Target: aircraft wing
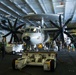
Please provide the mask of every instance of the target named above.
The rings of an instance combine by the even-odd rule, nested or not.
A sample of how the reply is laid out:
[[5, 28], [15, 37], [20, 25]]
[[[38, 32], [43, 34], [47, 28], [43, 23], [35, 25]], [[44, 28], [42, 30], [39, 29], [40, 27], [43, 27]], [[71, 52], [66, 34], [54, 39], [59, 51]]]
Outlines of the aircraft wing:
[[49, 32], [54, 32], [58, 31], [58, 28], [44, 28], [41, 30]]
[[58, 20], [58, 17], [60, 17], [56, 14], [49, 14], [51, 15], [45, 14], [29, 14], [31, 15], [27, 15], [23, 17], [23, 19], [27, 19], [33, 21], [33, 20], [36, 21], [41, 21], [42, 17], [44, 18], [44, 22], [45, 21], [53, 20], [52, 21]]

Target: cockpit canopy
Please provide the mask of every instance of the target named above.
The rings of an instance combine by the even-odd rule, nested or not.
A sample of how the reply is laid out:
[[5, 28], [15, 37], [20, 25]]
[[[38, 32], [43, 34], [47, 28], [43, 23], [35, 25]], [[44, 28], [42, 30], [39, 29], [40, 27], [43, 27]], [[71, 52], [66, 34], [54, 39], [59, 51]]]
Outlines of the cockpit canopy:
[[31, 27], [28, 28], [27, 29], [26, 27], [25, 32], [33, 33], [37, 33], [42, 31], [38, 28], [34, 27], [31, 28]]

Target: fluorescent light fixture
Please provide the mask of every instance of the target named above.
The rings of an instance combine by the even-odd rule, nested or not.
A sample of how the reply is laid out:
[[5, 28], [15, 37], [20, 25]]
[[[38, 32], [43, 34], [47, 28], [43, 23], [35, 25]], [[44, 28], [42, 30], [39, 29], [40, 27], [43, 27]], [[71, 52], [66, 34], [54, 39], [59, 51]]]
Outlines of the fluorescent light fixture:
[[58, 12], [60, 13], [56, 13], [59, 14], [63, 14], [63, 12]]
[[60, 8], [64, 7], [64, 5], [58, 5], [55, 7]]
[[30, 15], [35, 13], [31, 12], [27, 14], [29, 14]]

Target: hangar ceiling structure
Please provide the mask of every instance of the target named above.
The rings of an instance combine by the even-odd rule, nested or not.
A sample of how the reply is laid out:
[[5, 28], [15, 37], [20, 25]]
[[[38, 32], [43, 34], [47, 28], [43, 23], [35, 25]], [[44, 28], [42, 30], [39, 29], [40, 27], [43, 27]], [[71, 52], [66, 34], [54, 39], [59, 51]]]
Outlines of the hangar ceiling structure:
[[[24, 16], [31, 14], [48, 14], [48, 15], [52, 14], [57, 15], [62, 14], [62, 18], [64, 22], [71, 17], [72, 17], [72, 22], [71, 20], [70, 27], [71, 25], [71, 24], [75, 26], [76, 24], [75, 25], [76, 21], [76, 13], [75, 9], [76, 11], [75, 5], [76, 7], [76, 0], [0, 0], [0, 18], [4, 18], [4, 16], [9, 18], [13, 20], [16, 18], [19, 18], [21, 23], [22, 22], [29, 23], [27, 22], [31, 23], [35, 24], [35, 23], [28, 20], [23, 19]], [[54, 19], [54, 18], [52, 20], [56, 21]]]

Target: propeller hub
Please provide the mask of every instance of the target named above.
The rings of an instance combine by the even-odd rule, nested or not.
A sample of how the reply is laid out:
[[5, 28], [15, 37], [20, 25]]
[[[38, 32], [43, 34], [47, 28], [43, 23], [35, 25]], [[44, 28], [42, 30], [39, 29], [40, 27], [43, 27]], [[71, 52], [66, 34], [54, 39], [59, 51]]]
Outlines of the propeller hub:
[[60, 32], [63, 32], [65, 30], [63, 29], [65, 28], [61, 27], [59, 28]]
[[11, 32], [15, 32], [16, 31], [13, 27], [11, 30]]

